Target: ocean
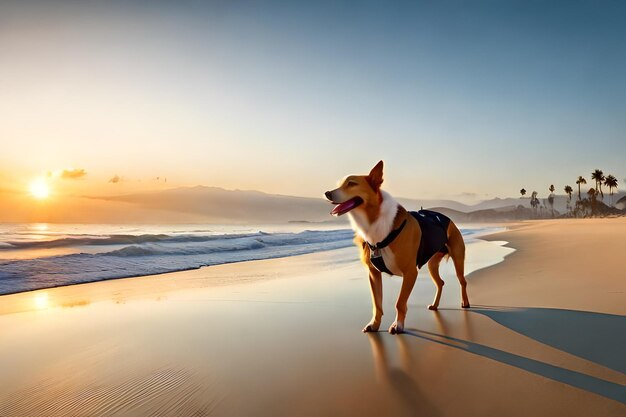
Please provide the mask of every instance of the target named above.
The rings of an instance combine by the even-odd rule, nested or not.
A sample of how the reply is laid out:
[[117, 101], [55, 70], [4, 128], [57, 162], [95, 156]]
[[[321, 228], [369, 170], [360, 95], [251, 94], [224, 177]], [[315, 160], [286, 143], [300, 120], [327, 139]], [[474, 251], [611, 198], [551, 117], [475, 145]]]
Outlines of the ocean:
[[[302, 223], [255, 225], [217, 225], [213, 224], [171, 225], [59, 224], [27, 223], [23, 224], [0, 224], [0, 295], [52, 287], [119, 278], [142, 276], [193, 269], [220, 264], [292, 256], [353, 246], [353, 230], [335, 225]], [[492, 227], [461, 227], [466, 242], [496, 229]]]

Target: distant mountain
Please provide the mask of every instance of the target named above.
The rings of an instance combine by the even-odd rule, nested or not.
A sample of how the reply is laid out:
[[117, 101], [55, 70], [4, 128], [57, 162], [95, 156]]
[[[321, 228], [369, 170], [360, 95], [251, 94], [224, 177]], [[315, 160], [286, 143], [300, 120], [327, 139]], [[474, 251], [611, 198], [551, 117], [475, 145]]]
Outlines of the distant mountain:
[[[162, 212], [179, 213], [183, 222], [185, 218], [191, 218], [196, 221], [201, 218], [214, 222], [286, 222], [291, 221], [335, 223], [344, 224], [348, 221], [346, 217], [336, 218], [329, 215], [332, 205], [322, 198], [299, 197], [271, 194], [252, 190], [228, 190], [218, 187], [196, 186], [176, 188], [159, 191], [138, 193], [114, 196], [94, 197], [88, 198], [118, 203], [125, 203], [144, 210], [158, 210]], [[469, 206], [450, 200], [422, 200], [400, 199], [401, 203], [410, 209], [417, 209], [437, 204], [445, 204], [458, 210], [467, 210]]]
[[[181, 222], [192, 221], [202, 221], [224, 223], [300, 222], [346, 224], [347, 217], [336, 218], [329, 215], [332, 205], [322, 198], [299, 197], [271, 194], [258, 191], [244, 190], [228, 190], [217, 187], [198, 186], [177, 188], [161, 191], [147, 192], [124, 195], [88, 198], [129, 205], [144, 212], [148, 211], [164, 213], [170, 223], [173, 216]], [[470, 205], [451, 200], [427, 200], [401, 198], [397, 199], [407, 210], [417, 210], [423, 207], [438, 210], [460, 222], [488, 222], [518, 220], [533, 218], [529, 198], [497, 198]], [[556, 196], [554, 202], [555, 216], [566, 211], [567, 196]], [[547, 199], [539, 198], [547, 214], [550, 209]]]
[[408, 210], [418, 210], [423, 207], [423, 208], [440, 207], [445, 207], [462, 212], [467, 212], [473, 210], [472, 206], [468, 205], [452, 200], [421, 199], [397, 198], [398, 202], [402, 205]]
[[[434, 211], [438, 211], [447, 216], [457, 223], [470, 223], [493, 222], [518, 221], [531, 219], [537, 216], [531, 209], [520, 206], [509, 206], [495, 209], [488, 209], [478, 210], [466, 213], [442, 207], [433, 208]], [[544, 211], [541, 215], [546, 218], [552, 217], [551, 211]], [[558, 217], [560, 213], [555, 210], [554, 217]]]
[[[106, 197], [89, 197], [108, 201], [130, 203], [142, 208], [181, 213], [186, 215], [201, 216], [216, 222], [278, 222], [289, 221], [346, 223], [346, 217], [336, 218], [328, 216], [332, 205], [322, 198], [298, 197], [272, 194], [251, 190], [228, 190], [217, 187], [197, 186], [177, 188], [162, 191], [148, 192]], [[426, 200], [399, 198], [398, 201], [409, 210], [439, 206], [447, 207], [460, 212], [472, 211], [474, 207], [451, 200]], [[483, 205], [487, 207], [501, 207], [507, 200], [499, 200]]]
[[[496, 198], [484, 201], [472, 206], [468, 206], [469, 210], [460, 210], [465, 212], [469, 212], [486, 209], [496, 209], [522, 205], [523, 207], [530, 208], [530, 197], [524, 197], [522, 198]], [[568, 195], [555, 195], [554, 202], [554, 209], [560, 212], [566, 212], [568, 203]], [[541, 204], [549, 208], [548, 195], [546, 194], [538, 196]], [[613, 201], [618, 202], [620, 198], [626, 197], [626, 193], [622, 192], [616, 193], [612, 196]], [[603, 203], [611, 206], [611, 196], [605, 192]], [[572, 195], [570, 204], [574, 205], [578, 198], [577, 191]], [[582, 191], [582, 197], [583, 199], [587, 197], [586, 192]], [[446, 205], [442, 205], [443, 207], [447, 207]]]
[[103, 200], [130, 203], [146, 208], [176, 212], [196, 217], [201, 216], [212, 222], [256, 222], [323, 221], [331, 218], [329, 214], [332, 206], [321, 198], [319, 199], [268, 194], [258, 191], [228, 190], [216, 187], [197, 186], [171, 189], [163, 191], [149, 192], [107, 197], [94, 197]]

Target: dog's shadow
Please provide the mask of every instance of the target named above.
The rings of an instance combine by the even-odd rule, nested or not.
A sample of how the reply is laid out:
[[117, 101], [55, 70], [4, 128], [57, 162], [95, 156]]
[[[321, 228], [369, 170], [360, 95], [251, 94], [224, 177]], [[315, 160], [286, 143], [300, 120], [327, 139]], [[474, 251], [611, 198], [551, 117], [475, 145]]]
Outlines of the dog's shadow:
[[435, 417], [439, 415], [438, 411], [421, 389], [417, 381], [411, 377], [411, 352], [406, 338], [399, 336], [393, 338], [397, 343], [401, 365], [400, 367], [391, 365], [384, 339], [390, 340], [382, 333], [377, 332], [367, 333], [370, 341], [375, 368], [376, 376], [379, 382], [387, 387], [396, 394], [403, 409], [407, 411], [408, 415], [417, 416], [424, 416]]
[[[580, 311], [543, 308], [516, 308], [477, 306], [469, 312], [487, 316], [499, 324], [539, 342], [576, 356], [596, 363], [621, 373], [626, 373], [626, 317], [617, 315]], [[626, 404], [626, 388], [622, 385], [578, 372], [473, 342], [446, 335], [445, 328], [441, 334], [415, 329], [407, 329], [405, 334], [478, 355], [563, 383], [621, 402]]]
[[626, 316], [583, 311], [546, 308], [513, 308], [478, 306], [470, 312], [481, 314], [488, 317], [499, 324], [542, 343], [579, 357], [596, 363], [616, 371], [626, 374]]

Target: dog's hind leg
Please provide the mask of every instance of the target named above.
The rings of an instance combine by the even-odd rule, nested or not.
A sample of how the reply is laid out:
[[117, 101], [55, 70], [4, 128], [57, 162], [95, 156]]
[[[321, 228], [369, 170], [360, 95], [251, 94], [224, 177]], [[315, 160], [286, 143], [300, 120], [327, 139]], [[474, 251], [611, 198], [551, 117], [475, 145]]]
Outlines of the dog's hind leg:
[[449, 239], [447, 247], [448, 247], [449, 254], [453, 261], [457, 277], [461, 287], [462, 308], [469, 308], [470, 304], [467, 292], [467, 282], [464, 275], [465, 249], [465, 246], [462, 235], [456, 226], [452, 222], [449, 229]]
[[443, 253], [438, 252], [427, 262], [429, 272], [433, 281], [436, 286], [436, 294], [434, 300], [432, 304], [428, 306], [428, 309], [433, 310], [437, 310], [440, 300], [444, 283], [439, 273], [439, 269], [440, 263], [444, 255]]
[[467, 292], [467, 282], [464, 276], [465, 247], [464, 244], [461, 249], [450, 254], [453, 260], [457, 277], [459, 281], [461, 288], [462, 308], [469, 308], [470, 304]]

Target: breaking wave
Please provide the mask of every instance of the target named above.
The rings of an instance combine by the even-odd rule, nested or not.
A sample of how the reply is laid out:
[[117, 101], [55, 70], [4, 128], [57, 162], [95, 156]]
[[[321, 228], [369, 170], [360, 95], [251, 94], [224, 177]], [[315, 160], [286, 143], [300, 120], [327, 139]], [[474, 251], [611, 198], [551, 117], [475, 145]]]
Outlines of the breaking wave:
[[77, 236], [41, 241], [16, 241], [4, 242], [0, 249], [33, 249], [71, 247], [99, 247], [100, 251], [96, 253], [76, 253], [27, 259], [0, 260], [0, 294], [5, 294], [58, 286], [118, 278], [157, 274], [191, 269], [227, 263], [291, 256], [346, 247], [352, 245], [353, 234], [351, 230], [306, 231], [295, 233], [267, 233], [263, 232], [215, 235], [179, 235], [157, 234], [93, 236]]

